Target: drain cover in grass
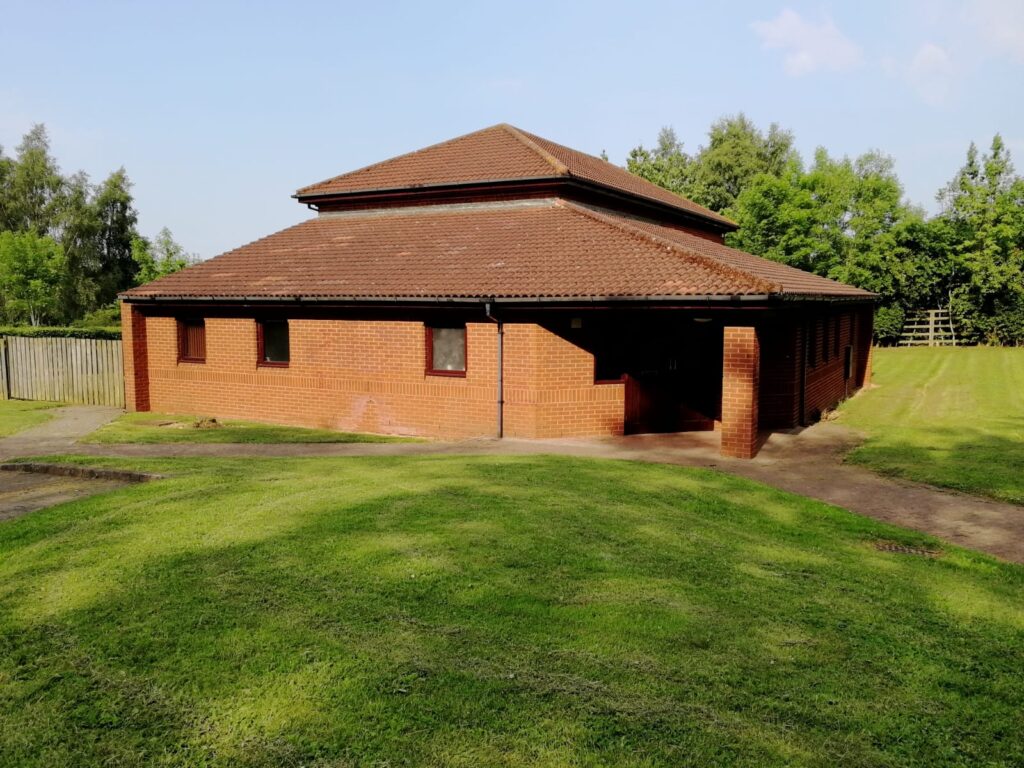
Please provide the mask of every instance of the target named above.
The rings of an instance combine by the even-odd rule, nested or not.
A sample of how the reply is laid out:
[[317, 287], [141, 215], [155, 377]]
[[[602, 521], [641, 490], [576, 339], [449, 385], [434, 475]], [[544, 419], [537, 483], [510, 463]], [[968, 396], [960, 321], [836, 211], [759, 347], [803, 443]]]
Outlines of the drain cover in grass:
[[877, 550], [896, 554], [913, 555], [927, 557], [940, 557], [943, 553], [939, 550], [935, 550], [910, 546], [890, 541], [877, 541], [873, 544]]

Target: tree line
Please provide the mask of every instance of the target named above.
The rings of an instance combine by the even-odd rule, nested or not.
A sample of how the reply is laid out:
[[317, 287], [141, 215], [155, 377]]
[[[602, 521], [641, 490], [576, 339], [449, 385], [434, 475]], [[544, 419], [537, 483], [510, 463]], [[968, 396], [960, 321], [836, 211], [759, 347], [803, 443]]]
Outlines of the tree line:
[[83, 171], [65, 176], [52, 155], [45, 125], [35, 125], [23, 138], [12, 157], [6, 156], [0, 146], [0, 325], [109, 325], [119, 323], [116, 302], [118, 292], [185, 267], [194, 258], [185, 252], [165, 227], [153, 240], [143, 237], [137, 230], [137, 215], [128, 177], [123, 167], [109, 174], [101, 184], [93, 184]]
[[1015, 173], [1007, 147], [998, 133], [985, 153], [970, 144], [964, 165], [936, 195], [941, 210], [933, 217], [906, 201], [892, 158], [876, 150], [852, 159], [834, 157], [820, 147], [808, 164], [794, 148], [794, 136], [774, 123], [764, 132], [742, 114], [717, 120], [709, 130], [707, 143], [689, 155], [671, 128], [663, 128], [654, 147], [637, 146], [628, 154], [628, 170], [735, 220], [740, 228], [726, 237], [730, 246], [879, 293], [875, 337], [882, 343], [893, 343], [899, 335], [908, 311], [949, 307], [958, 335], [967, 342], [1014, 345], [1024, 344], [1024, 179]]

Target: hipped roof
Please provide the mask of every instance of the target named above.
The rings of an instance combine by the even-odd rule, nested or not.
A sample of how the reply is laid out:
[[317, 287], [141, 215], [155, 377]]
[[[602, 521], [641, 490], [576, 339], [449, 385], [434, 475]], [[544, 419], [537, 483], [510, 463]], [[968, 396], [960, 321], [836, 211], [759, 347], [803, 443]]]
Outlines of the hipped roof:
[[458, 206], [425, 206], [323, 215], [125, 293], [128, 300], [335, 300], [340, 302], [380, 300], [435, 301], [480, 299], [550, 301], [697, 298], [872, 298], [868, 292], [726, 247], [680, 229], [590, 208], [561, 198]]
[[574, 180], [672, 208], [725, 229], [736, 229], [735, 223], [723, 216], [637, 176], [605, 160], [564, 146], [506, 124], [500, 124], [349, 172], [299, 189], [295, 196], [302, 201], [312, 201], [320, 198], [370, 192], [394, 191], [501, 182], [549, 180]]

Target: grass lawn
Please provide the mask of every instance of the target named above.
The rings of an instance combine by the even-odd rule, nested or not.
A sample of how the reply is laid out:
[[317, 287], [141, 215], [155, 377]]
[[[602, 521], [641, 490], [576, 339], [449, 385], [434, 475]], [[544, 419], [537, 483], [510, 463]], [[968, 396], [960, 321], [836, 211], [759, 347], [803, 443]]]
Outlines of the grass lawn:
[[86, 438], [83, 442], [106, 444], [135, 443], [157, 444], [178, 443], [343, 443], [366, 442], [409, 441], [413, 438], [399, 438], [368, 434], [304, 428], [235, 420], [218, 421], [219, 427], [195, 428], [198, 417], [145, 412], [126, 414], [101, 428]]
[[14, 400], [0, 400], [0, 437], [5, 437], [48, 421], [53, 416], [47, 411], [63, 404], [56, 402], [49, 402]]
[[335, 766], [1022, 765], [1024, 753], [1024, 569], [953, 547], [937, 559], [877, 551], [876, 539], [936, 547], [934, 540], [721, 473], [654, 465], [551, 457], [446, 457], [254, 460], [98, 460], [68, 460], [170, 473], [169, 478], [49, 509], [0, 526], [0, 761], [17, 766], [183, 765], [210, 766]]
[[873, 381], [879, 386], [845, 403], [840, 410], [841, 422], [867, 432], [868, 440], [847, 458], [877, 471], [1024, 505], [1024, 348], [977, 348], [875, 349]]

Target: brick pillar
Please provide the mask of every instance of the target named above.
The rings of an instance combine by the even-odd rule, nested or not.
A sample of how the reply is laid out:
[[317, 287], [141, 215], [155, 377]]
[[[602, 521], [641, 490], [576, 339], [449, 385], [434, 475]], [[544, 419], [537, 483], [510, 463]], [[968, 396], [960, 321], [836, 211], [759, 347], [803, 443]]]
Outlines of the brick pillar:
[[756, 329], [752, 327], [724, 327], [721, 451], [723, 456], [739, 458], [753, 458], [758, 450], [758, 410], [760, 359], [760, 349]]
[[124, 366], [125, 406], [128, 411], [150, 411], [148, 369], [148, 355], [145, 317], [136, 306], [125, 302], [121, 302], [122, 346]]

